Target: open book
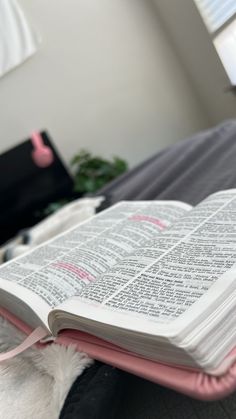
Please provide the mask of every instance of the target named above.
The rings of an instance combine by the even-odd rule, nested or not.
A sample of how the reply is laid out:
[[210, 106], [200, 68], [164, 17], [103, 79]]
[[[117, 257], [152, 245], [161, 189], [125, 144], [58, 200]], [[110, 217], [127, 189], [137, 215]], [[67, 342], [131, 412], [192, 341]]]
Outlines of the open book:
[[[40, 325], [60, 342], [80, 341], [80, 349], [104, 347], [113, 353], [126, 354], [131, 361], [137, 359], [149, 368], [155, 365], [170, 367], [171, 374], [180, 370], [186, 374], [194, 373], [197, 377], [204, 373], [214, 377], [225, 376], [233, 367], [235, 361], [236, 333], [235, 321], [236, 315], [236, 189], [220, 192], [212, 195], [193, 208], [188, 204], [172, 201], [121, 202], [40, 246], [34, 250], [0, 267], [0, 305], [33, 329]], [[138, 368], [129, 367], [125, 369], [138, 373]], [[236, 387], [236, 377], [230, 388]], [[108, 361], [122, 367], [122, 363]], [[96, 350], [91, 350], [92, 354], [96, 357]], [[106, 356], [97, 357], [106, 360]]]

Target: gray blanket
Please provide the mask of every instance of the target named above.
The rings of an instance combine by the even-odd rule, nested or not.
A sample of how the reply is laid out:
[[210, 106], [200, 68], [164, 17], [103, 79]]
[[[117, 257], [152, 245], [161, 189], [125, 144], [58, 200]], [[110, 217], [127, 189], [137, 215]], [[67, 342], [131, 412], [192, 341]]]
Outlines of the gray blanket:
[[[224, 189], [236, 187], [236, 121], [227, 121], [216, 127], [200, 133], [165, 150], [160, 152], [99, 191], [99, 194], [105, 194], [107, 198], [106, 206], [124, 199], [173, 199], [182, 200], [191, 204], [195, 205], [211, 193]], [[139, 378], [122, 372], [114, 378], [112, 385], [115, 392], [119, 386], [121, 382], [122, 394], [120, 399], [106, 389], [107, 393], [108, 412], [105, 404], [98, 402], [93, 415], [87, 406], [87, 415], [79, 414], [83, 400], [79, 400], [72, 416], [67, 415], [65, 409], [61, 419], [78, 418], [109, 418], [114, 417], [118, 419], [210, 419], [236, 419], [236, 394], [235, 394], [220, 402], [203, 402], [195, 400]], [[118, 402], [117, 412], [113, 415], [109, 402], [112, 398]], [[92, 393], [85, 395], [92, 398]], [[100, 381], [100, 390], [103, 388]], [[79, 382], [77, 389], [79, 393]], [[95, 395], [97, 390], [93, 390]], [[103, 394], [103, 403], [105, 395]]]
[[236, 187], [236, 120], [230, 120], [225, 122], [218, 126], [203, 132], [198, 133], [191, 138], [180, 142], [158, 153], [135, 168], [126, 173], [99, 191], [99, 194], [106, 195], [110, 205], [123, 199], [133, 200], [166, 199], [171, 199], [182, 200], [194, 205], [198, 203], [209, 194], [219, 190]]

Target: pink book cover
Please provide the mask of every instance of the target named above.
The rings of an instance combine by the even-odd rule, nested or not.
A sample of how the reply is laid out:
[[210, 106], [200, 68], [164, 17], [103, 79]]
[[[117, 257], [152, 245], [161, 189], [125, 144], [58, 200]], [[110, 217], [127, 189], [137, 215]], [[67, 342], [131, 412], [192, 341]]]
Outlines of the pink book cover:
[[[236, 347], [225, 360], [232, 360], [229, 362], [224, 362], [223, 368], [218, 368], [223, 374], [216, 376], [210, 375], [201, 371], [186, 369], [176, 366], [171, 366], [162, 364], [155, 361], [145, 359], [136, 354], [127, 351], [117, 346], [90, 335], [86, 333], [74, 330], [65, 330], [60, 333], [55, 342], [67, 346], [74, 345], [78, 351], [86, 352], [90, 357], [146, 379], [185, 394], [191, 397], [203, 400], [215, 400], [223, 398], [227, 396], [236, 390], [236, 362], [234, 362], [236, 355]], [[32, 329], [6, 310], [0, 307], [0, 314], [27, 335], [31, 333]], [[45, 345], [39, 344], [40, 348]]]

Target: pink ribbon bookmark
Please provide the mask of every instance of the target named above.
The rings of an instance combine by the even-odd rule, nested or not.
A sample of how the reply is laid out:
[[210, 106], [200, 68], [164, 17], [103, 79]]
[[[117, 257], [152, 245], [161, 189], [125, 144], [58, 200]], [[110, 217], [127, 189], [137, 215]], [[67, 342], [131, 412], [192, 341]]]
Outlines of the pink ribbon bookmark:
[[15, 348], [7, 352], [1, 353], [0, 354], [0, 362], [3, 361], [10, 359], [23, 352], [39, 341], [49, 335], [47, 330], [40, 326], [39, 326], [19, 345]]

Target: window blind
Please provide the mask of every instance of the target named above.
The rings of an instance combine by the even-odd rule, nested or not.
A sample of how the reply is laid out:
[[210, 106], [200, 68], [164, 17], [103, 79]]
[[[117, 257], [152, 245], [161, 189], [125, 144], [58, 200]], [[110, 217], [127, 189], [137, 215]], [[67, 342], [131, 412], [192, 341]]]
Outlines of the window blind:
[[194, 0], [210, 32], [214, 32], [222, 26], [229, 19], [236, 13], [236, 0]]

